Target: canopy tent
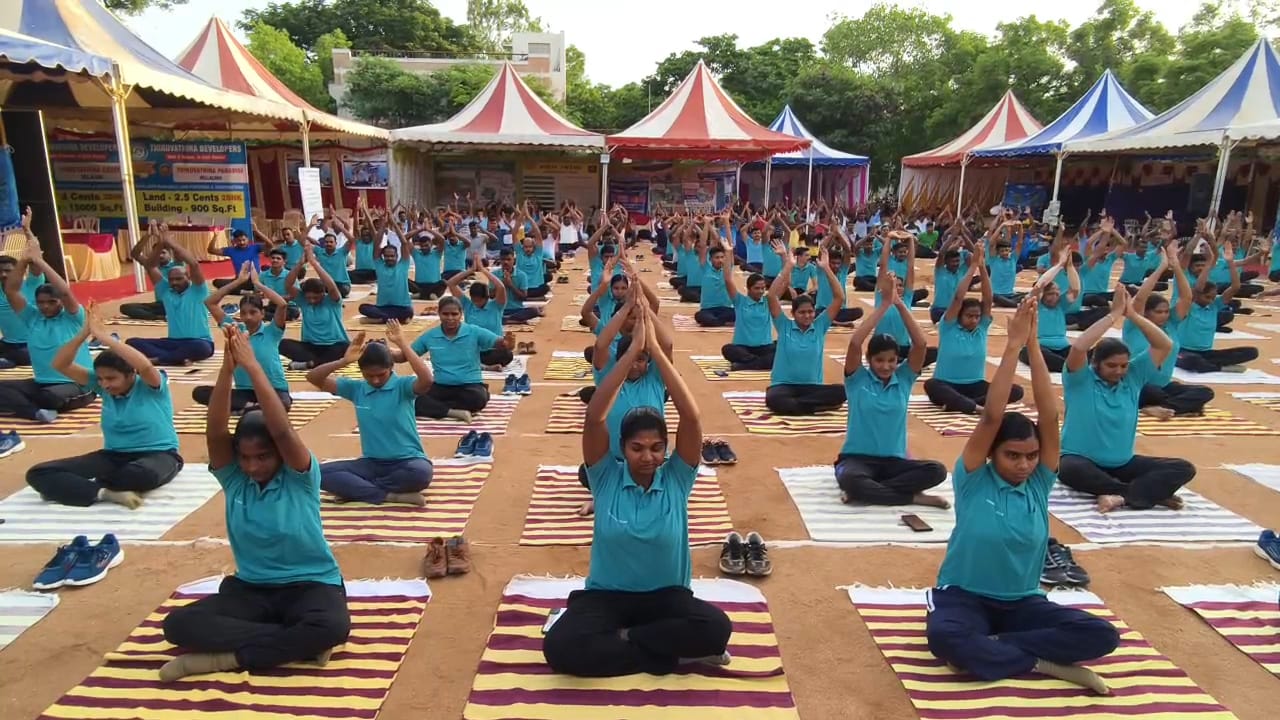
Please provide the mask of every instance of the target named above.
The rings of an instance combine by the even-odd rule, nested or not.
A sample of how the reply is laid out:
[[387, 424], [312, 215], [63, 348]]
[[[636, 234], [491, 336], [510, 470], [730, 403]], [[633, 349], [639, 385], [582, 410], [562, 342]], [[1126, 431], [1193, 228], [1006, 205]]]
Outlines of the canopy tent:
[[1066, 143], [1132, 127], [1152, 119], [1153, 114], [1127, 92], [1109, 68], [1080, 99], [1054, 121], [1040, 131], [1021, 140], [1003, 145], [974, 150], [970, 153], [973, 158], [1021, 158], [1050, 155], [1057, 157], [1052, 200], [1057, 200], [1063, 161], [1067, 154], [1063, 149]]
[[304, 125], [304, 155], [308, 154], [307, 141], [313, 127], [344, 135], [352, 135], [386, 141], [390, 134], [384, 129], [335, 116], [317, 109], [293, 92], [261, 64], [234, 36], [220, 18], [212, 17], [190, 45], [177, 56], [177, 64], [211, 85], [276, 103], [293, 106], [301, 111], [306, 121]]
[[[746, 168], [755, 169], [765, 168], [766, 174], [770, 174], [771, 166], [808, 169], [806, 184], [806, 207], [812, 196], [813, 168], [860, 168], [854, 177], [849, 178], [850, 202], [865, 203], [869, 190], [868, 174], [866, 169], [869, 165], [869, 157], [849, 153], [829, 147], [809, 131], [798, 119], [789, 104], [785, 106], [769, 127], [770, 130], [810, 141], [811, 145], [807, 148], [771, 156], [767, 164], [762, 162], [750, 163]], [[768, 186], [772, 181], [766, 180]]]
[[1280, 58], [1270, 41], [1262, 38], [1226, 70], [1193, 95], [1162, 114], [1140, 125], [1094, 138], [1066, 143], [1067, 152], [1092, 153], [1127, 153], [1214, 146], [1218, 147], [1218, 168], [1210, 209], [1210, 216], [1217, 214], [1232, 149], [1241, 141], [1266, 139], [1264, 130], [1261, 137], [1246, 137], [1280, 118]]
[[[902, 158], [902, 173], [899, 190], [899, 203], [905, 207], [948, 202], [953, 194], [958, 199], [963, 190], [965, 171], [969, 154], [977, 150], [1004, 145], [1024, 138], [1041, 130], [1042, 126], [1016, 97], [1009, 89], [990, 111], [964, 133], [951, 141], [927, 151]], [[987, 173], [979, 177], [986, 192], [1002, 190], [1004, 173]]]
[[28, 77], [39, 75], [39, 79], [53, 79], [61, 72], [82, 73], [90, 77], [104, 77], [110, 73], [112, 64], [110, 59], [41, 40], [24, 34], [0, 27], [0, 59], [8, 63], [10, 67], [0, 68], [0, 79], [7, 76]]

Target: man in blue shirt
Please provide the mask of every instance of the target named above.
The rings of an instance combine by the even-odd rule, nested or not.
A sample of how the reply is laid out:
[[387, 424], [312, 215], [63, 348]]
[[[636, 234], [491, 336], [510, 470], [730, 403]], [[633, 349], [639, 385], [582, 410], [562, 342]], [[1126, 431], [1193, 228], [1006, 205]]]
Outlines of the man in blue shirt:
[[[129, 253], [133, 262], [145, 268], [153, 266], [159, 268], [161, 275], [166, 276], [170, 268], [178, 264], [174, 259], [171, 249], [160, 240], [161, 236], [168, 233], [167, 225], [158, 224], [152, 219], [148, 227], [146, 240], [137, 242]], [[131, 319], [147, 321], [165, 321], [165, 309], [157, 291], [152, 302], [123, 303], [119, 308], [120, 314]]]
[[442, 273], [442, 262], [444, 251], [444, 237], [423, 229], [414, 237], [413, 257], [414, 279], [410, 284], [410, 291], [420, 299], [427, 300], [437, 300], [445, 294], [446, 288]]
[[[410, 320], [415, 315], [408, 283], [410, 253], [406, 252], [402, 253], [395, 245], [387, 244], [381, 247], [381, 261], [374, 266], [377, 282], [377, 304], [367, 303], [361, 304], [358, 309], [359, 313], [368, 319], [379, 322], [393, 319], [403, 322]], [[402, 237], [401, 249], [409, 250]], [[390, 228], [398, 235], [399, 229], [393, 224]]]
[[500, 268], [492, 274], [503, 284], [507, 299], [504, 309], [504, 322], [510, 324], [524, 324], [543, 315], [543, 309], [539, 307], [525, 307], [524, 302], [533, 283], [530, 278], [516, 268], [515, 251], [511, 248], [503, 248], [500, 252]]
[[[218, 247], [216, 234], [211, 238], [206, 248], [207, 255], [222, 256], [231, 261], [233, 272], [238, 274], [246, 263], [252, 263], [255, 267], [260, 269], [260, 257], [263, 252], [271, 249], [272, 245], [269, 241], [265, 244], [256, 242], [251, 243], [247, 234], [241, 230], [234, 230], [231, 235], [230, 244], [225, 247]], [[214, 289], [219, 289], [235, 282], [236, 277], [216, 279], [212, 281]], [[244, 285], [234, 291], [237, 295], [249, 285]]]
[[[26, 325], [18, 316], [4, 296], [0, 299], [0, 369], [4, 369], [31, 364], [27, 344], [28, 331]], [[22, 282], [21, 291], [28, 304], [35, 303], [35, 291], [46, 282], [37, 265], [31, 264], [27, 275]], [[11, 256], [0, 256], [0, 286], [6, 285], [9, 277], [14, 271], [16, 262]]]
[[747, 279], [747, 294], [739, 292], [731, 274], [726, 275], [726, 282], [733, 299], [733, 307], [735, 315], [734, 331], [732, 342], [722, 347], [722, 355], [730, 364], [731, 372], [772, 370], [777, 345], [773, 338], [773, 326], [766, 295], [767, 287], [764, 277], [758, 273], [752, 273]]
[[705, 327], [720, 327], [733, 324], [735, 319], [735, 313], [728, 287], [733, 271], [732, 266], [726, 263], [727, 250], [722, 241], [717, 241], [712, 247], [703, 250], [702, 261], [702, 281], [700, 299], [700, 308], [693, 317], [699, 325]]
[[[352, 243], [344, 235], [340, 244], [338, 235], [331, 231], [326, 231], [320, 240], [318, 250], [313, 247], [308, 249], [314, 251], [312, 256], [325, 270], [339, 290], [341, 297], [345, 298], [349, 295], [352, 283], [349, 272], [348, 261], [352, 251]], [[295, 268], [300, 268], [299, 277], [303, 277], [310, 262], [304, 254], [303, 262], [298, 263]]]

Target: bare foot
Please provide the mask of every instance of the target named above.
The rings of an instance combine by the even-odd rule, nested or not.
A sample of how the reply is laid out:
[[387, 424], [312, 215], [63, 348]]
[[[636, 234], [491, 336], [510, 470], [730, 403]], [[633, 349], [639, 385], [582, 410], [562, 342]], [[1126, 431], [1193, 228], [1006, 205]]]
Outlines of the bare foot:
[[594, 515], [594, 500], [590, 500], [583, 503], [577, 511], [578, 516], [587, 517]]
[[1036, 662], [1035, 668], [1038, 672], [1093, 691], [1101, 695], [1109, 695], [1110, 691], [1103, 679], [1090, 669], [1073, 665], [1062, 665], [1041, 659]]
[[1140, 413], [1147, 416], [1161, 420], [1169, 420], [1175, 416], [1174, 410], [1165, 407], [1155, 406], [1150, 406], [1141, 409]]
[[1101, 513], [1107, 513], [1124, 506], [1125, 502], [1123, 497], [1116, 495], [1103, 495], [1097, 497], [1097, 510]]
[[120, 505], [132, 510], [139, 508], [143, 503], [143, 499], [138, 493], [130, 491], [118, 491], [103, 489], [100, 492], [100, 499]]
[[464, 424], [470, 424], [473, 419], [473, 414], [469, 411], [458, 409], [452, 409], [447, 412], [446, 417], [460, 422]]
[[850, 499], [847, 493], [841, 491], [840, 499], [842, 504], [850, 504]]
[[1174, 495], [1156, 503], [1174, 510], [1180, 510], [1184, 508], [1184, 501], [1178, 496]]
[[425, 498], [421, 493], [413, 492], [404, 492], [400, 493], [387, 493], [385, 501], [390, 503], [411, 505], [421, 507], [425, 506]]
[[912, 502], [915, 504], [944, 509], [950, 508], [950, 502], [941, 497], [921, 492], [913, 495]]

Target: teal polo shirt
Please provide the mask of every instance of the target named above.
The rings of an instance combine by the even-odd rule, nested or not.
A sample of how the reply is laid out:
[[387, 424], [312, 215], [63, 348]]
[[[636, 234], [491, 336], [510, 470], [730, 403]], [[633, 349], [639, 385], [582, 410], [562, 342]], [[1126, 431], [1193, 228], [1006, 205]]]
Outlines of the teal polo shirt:
[[1149, 264], [1150, 254], [1140, 255], [1135, 252], [1125, 252], [1122, 257], [1123, 266], [1119, 281], [1124, 284], [1141, 285], [1145, 279]]
[[[1064, 298], [1069, 289], [1070, 285], [1067, 270], [1064, 268], [1058, 272], [1053, 281], [1058, 287]], [[1042, 274], [1047, 271], [1056, 263], [1056, 259], [1050, 257], [1050, 253], [1044, 253], [1037, 259], [1036, 266], [1037, 270]], [[1045, 305], [1040, 305], [1041, 311], [1043, 312]]]
[[[1166, 324], [1162, 329], [1171, 340], [1173, 344], [1172, 349], [1161, 365], [1157, 367], [1157, 375], [1151, 379], [1150, 383], [1162, 388], [1172, 382], [1172, 377], [1181, 344], [1179, 339], [1182, 322], [1176, 319], [1171, 313]], [[1138, 327], [1130, 320], [1126, 319], [1123, 324], [1122, 335], [1122, 340], [1129, 349], [1131, 356], [1149, 352], [1150, 344], [1146, 337]]]
[[901, 362], [886, 385], [867, 366], [861, 366], [845, 378], [844, 383], [848, 406], [846, 439], [840, 451], [841, 455], [849, 454], [899, 458], [906, 458], [906, 427], [908, 406], [913, 386], [918, 376], [908, 362]]
[[[284, 329], [271, 322], [263, 322], [257, 331], [250, 333], [242, 323], [236, 323], [238, 327], [246, 332], [254, 355], [274, 389], [284, 391], [288, 391], [288, 384], [280, 357], [279, 346], [284, 333]], [[233, 371], [234, 388], [254, 390], [251, 376], [242, 368], [238, 366]], [[231, 324], [224, 321], [224, 325]]]
[[442, 282], [442, 253], [435, 245], [431, 245], [427, 251], [423, 252], [418, 248], [414, 247], [412, 258], [414, 266], [414, 272], [415, 282], [421, 284], [432, 284]]
[[[900, 311], [892, 305], [882, 317], [875, 329], [876, 334], [882, 334], [889, 335], [895, 339], [899, 346], [910, 346], [910, 337]], [[877, 309], [888, 300], [877, 290], [873, 298]]]
[[235, 462], [220, 468], [209, 468], [222, 487], [225, 499], [225, 519], [228, 536], [236, 566], [236, 577], [248, 583], [272, 585], [306, 582], [342, 585], [341, 572], [324, 536], [320, 516], [320, 472], [318, 460], [312, 454], [308, 471], [299, 472], [282, 463], [278, 473], [263, 486], [248, 477]]
[[167, 280], [163, 280], [155, 287], [166, 312], [169, 339], [200, 339], [212, 341], [212, 335], [209, 325], [209, 312], [205, 302], [209, 295], [207, 283], [191, 284], [182, 293], [174, 292]]
[[1012, 256], [1006, 259], [997, 256], [987, 259], [988, 269], [993, 295], [1014, 295], [1015, 287], [1017, 272], [1017, 259]]
[[420, 356], [429, 354], [436, 384], [452, 386], [484, 383], [478, 354], [493, 348], [500, 337], [496, 333], [463, 322], [453, 337], [446, 336], [441, 326], [434, 327], [421, 335], [413, 342], [411, 349]]
[[691, 570], [687, 505], [698, 472], [677, 455], [672, 455], [660, 466], [647, 490], [637, 485], [631, 477], [625, 461], [606, 454], [586, 470], [595, 505], [594, 524], [586, 589], [628, 592], [646, 592], [669, 587], [691, 587]]
[[684, 269], [687, 287], [700, 288], [702, 284], [702, 276], [703, 274], [697, 250], [686, 250], [684, 261], [680, 264], [680, 268]]
[[515, 254], [516, 264], [516, 269], [532, 281], [538, 281], [532, 286], [536, 287], [541, 285], [546, 272], [545, 255], [541, 247], [535, 247], [532, 252], [526, 252], [524, 248], [517, 249]]
[[954, 299], [960, 282], [968, 270], [963, 261], [954, 272], [943, 267], [938, 267], [935, 276], [935, 289], [931, 307], [944, 308], [948, 307]]
[[984, 316], [973, 331], [968, 331], [962, 328], [958, 319], [952, 320], [943, 319], [938, 326], [939, 342], [935, 373], [935, 378], [949, 383], [962, 384], [976, 383], [984, 380], [988, 343], [988, 335], [992, 320], [992, 316]]
[[773, 341], [773, 328], [767, 296], [763, 296], [757, 301], [753, 301], [747, 294], [739, 293], [734, 297], [735, 322], [732, 342], [736, 345], [755, 347], [770, 345]]
[[1040, 575], [1046, 554], [1049, 534], [1048, 498], [1057, 476], [1044, 465], [1038, 465], [1026, 482], [1015, 486], [1002, 479], [989, 462], [974, 472], [967, 473], [962, 458], [956, 462], [952, 477], [955, 494], [955, 523], [938, 576], [937, 585], [942, 588], [955, 587], [980, 596], [1009, 601], [1045, 594], [1040, 587]]
[[[28, 333], [27, 345], [35, 382], [41, 384], [60, 384], [73, 382], [70, 378], [54, 370], [52, 362], [59, 349], [75, 338], [84, 325], [86, 316], [83, 306], [73, 315], [60, 306], [58, 313], [50, 318], [43, 315], [34, 303], [29, 303], [19, 316], [26, 325]], [[87, 343], [82, 342], [76, 352], [74, 363], [92, 372], [92, 359]]]
[[393, 374], [382, 387], [375, 388], [363, 379], [341, 378], [336, 379], [336, 394], [352, 403], [355, 408], [360, 434], [362, 457], [383, 460], [426, 458], [416, 424], [414, 386], [417, 376]]
[[335, 301], [326, 293], [318, 303], [314, 304], [304, 301], [297, 305], [302, 323], [301, 338], [303, 342], [319, 345], [332, 345], [349, 342], [349, 337], [343, 322], [343, 306], [341, 301]]
[[[818, 281], [814, 307], [824, 309], [831, 307], [834, 301], [834, 290], [824, 272]], [[843, 289], [847, 286], [847, 281], [851, 266], [845, 261], [834, 274], [839, 287]], [[847, 306], [847, 292], [840, 303], [842, 309]]]
[[598, 324], [607, 324], [612, 318], [616, 312], [619, 306], [618, 301], [613, 297], [612, 290], [603, 294], [598, 300], [596, 306], [599, 311], [599, 320]]
[[1065, 296], [1061, 296], [1058, 305], [1054, 307], [1049, 307], [1042, 302], [1039, 303], [1037, 325], [1037, 335], [1039, 343], [1044, 347], [1056, 351], [1060, 351], [1069, 347], [1070, 343], [1067, 337], [1065, 302]]
[[791, 278], [791, 285], [793, 289], [807, 290], [810, 284], [818, 280], [818, 268], [812, 261], [802, 267], [798, 265], [793, 268]]
[[375, 254], [374, 250], [375, 246], [373, 242], [366, 242], [362, 240], [355, 240], [355, 268], [358, 270], [373, 270], [375, 265]]
[[879, 260], [879, 256], [875, 251], [859, 250], [855, 257], [855, 265], [854, 272], [856, 277], [875, 278], [878, 274]]
[[[702, 267], [702, 280], [700, 300], [700, 309], [724, 308], [733, 307], [728, 291], [724, 275], [725, 269], [716, 270], [709, 261]], [[730, 267], [727, 272], [733, 272]]]
[[1087, 262], [1079, 269], [1081, 276], [1081, 294], [1101, 294], [1109, 292], [1111, 281], [1111, 273], [1118, 256], [1116, 252], [1110, 252], [1105, 255], [1091, 268]]
[[469, 246], [467, 242], [453, 238], [448, 238], [445, 242], [443, 257], [443, 271], [448, 272], [462, 272], [465, 268], [467, 250]]
[[905, 284], [907, 280], [908, 269], [912, 259], [905, 259], [899, 260], [896, 256], [891, 254], [887, 261], [888, 267], [891, 272]]
[[499, 337], [503, 335], [503, 308], [491, 299], [486, 301], [483, 307], [477, 306], [470, 297], [464, 297], [459, 299], [463, 309], [466, 324], [475, 326], [488, 331]]
[[303, 260], [305, 253], [305, 247], [303, 243], [295, 239], [292, 243], [284, 242], [276, 247], [285, 253], [285, 266], [286, 270], [291, 270]]
[[[259, 279], [262, 285], [268, 288], [283, 298], [288, 299], [290, 293], [290, 289], [287, 283], [290, 273], [289, 269], [285, 268], [280, 270], [278, 273], [270, 269], [264, 270], [259, 273]], [[339, 280], [335, 277], [335, 283]], [[325, 272], [330, 272], [327, 268]]]
[[780, 275], [784, 265], [783, 259], [776, 254], [771, 247], [767, 251], [763, 253], [761, 274], [767, 278], [775, 278]]
[[385, 261], [380, 261], [374, 267], [377, 283], [377, 306], [387, 306], [412, 307], [412, 300], [408, 285], [409, 264], [398, 260], [389, 266]]
[[350, 253], [351, 244], [349, 241], [346, 245], [337, 248], [331, 253], [323, 249], [318, 249], [315, 256], [319, 264], [335, 283], [342, 284], [350, 284], [350, 279], [347, 260]]
[[161, 383], [157, 388], [150, 387], [137, 375], [132, 387], [125, 395], [117, 397], [105, 391], [98, 383], [96, 373], [89, 370], [89, 389], [98, 395], [102, 403], [101, 422], [105, 450], [121, 452], [142, 452], [177, 451], [179, 444], [174, 422], [174, 412], [167, 374], [161, 369]]
[[771, 372], [771, 384], [779, 385], [796, 384], [823, 384], [823, 354], [826, 335], [831, 326], [830, 316], [823, 312], [817, 315], [812, 325], [806, 330], [801, 330], [793, 319], [781, 314], [771, 319], [778, 335], [774, 366]]
[[[523, 292], [529, 288], [528, 277], [518, 269], [512, 271], [511, 284]], [[504, 310], [510, 310], [519, 309], [524, 307], [524, 302], [513, 292], [508, 289], [506, 293], [506, 302]], [[505, 280], [505, 271], [499, 268], [492, 271], [495, 277], [501, 282]]]
[[1179, 330], [1179, 339], [1183, 348], [1196, 351], [1201, 351], [1213, 349], [1219, 313], [1226, 307], [1220, 295], [1207, 305], [1203, 305], [1193, 302]]
[[[4, 342], [11, 344], [26, 344], [28, 337], [28, 330], [27, 325], [12, 308], [5, 293], [0, 292], [0, 333]], [[28, 274], [24, 279], [21, 289], [21, 295], [25, 298], [28, 307], [35, 305], [35, 291], [46, 282], [43, 274], [32, 276]]]
[[1065, 369], [1062, 375], [1065, 416], [1062, 429], [1062, 454], [1085, 457], [1104, 469], [1122, 466], [1132, 459], [1139, 411], [1138, 398], [1142, 388], [1159, 374], [1146, 352], [1132, 355], [1128, 371], [1123, 380], [1115, 385], [1103, 381], [1089, 364], [1076, 371]]
[[618, 395], [607, 416], [606, 423], [610, 439], [610, 452], [616, 458], [620, 459], [624, 457], [621, 442], [621, 428], [623, 419], [630, 410], [640, 407], [652, 407], [665, 418], [665, 405], [667, 390], [656, 364], [650, 361], [646, 372], [635, 380], [627, 379], [622, 383]]

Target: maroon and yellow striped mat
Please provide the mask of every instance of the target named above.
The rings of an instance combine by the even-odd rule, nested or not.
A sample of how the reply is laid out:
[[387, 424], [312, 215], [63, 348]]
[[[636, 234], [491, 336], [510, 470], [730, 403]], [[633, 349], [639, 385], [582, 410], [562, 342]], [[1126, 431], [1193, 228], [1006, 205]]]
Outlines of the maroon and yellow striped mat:
[[1097, 596], [1083, 591], [1050, 592], [1048, 597], [1055, 602], [1086, 610], [1113, 623], [1121, 634], [1121, 644], [1111, 655], [1085, 664], [1104, 678], [1112, 692], [1102, 697], [1065, 682], [1034, 673], [996, 682], [983, 682], [953, 670], [929, 651], [925, 632], [926, 616], [926, 591], [854, 587], [848, 590], [851, 600], [885, 658], [899, 678], [922, 720], [961, 720], [985, 718], [1046, 718], [1067, 717], [1077, 720], [1111, 720], [1122, 717], [1191, 720], [1227, 720], [1235, 717], [1105, 606]]
[[429, 600], [431, 593], [423, 580], [347, 580], [346, 589], [351, 620], [349, 641], [336, 649], [325, 667], [297, 664], [257, 673], [228, 672], [189, 677], [174, 683], [160, 683], [157, 670], [179, 652], [163, 639], [162, 624], [167, 613], [217, 591], [219, 577], [184, 585], [144, 620], [114, 652], [106, 654], [104, 664], [42, 713], [39, 720], [166, 720], [179, 717], [189, 720], [321, 720], [374, 720], [379, 712]]
[[[295, 429], [300, 429], [336, 403], [336, 396], [329, 396], [325, 398], [302, 398], [295, 396], [288, 414], [291, 426]], [[207, 427], [208, 406], [194, 404], [174, 413], [174, 424], [178, 434], [205, 434]], [[234, 414], [229, 419], [229, 426], [233, 432], [240, 417]]]
[[1265, 426], [1245, 418], [1239, 417], [1219, 408], [1205, 407], [1201, 416], [1178, 416], [1165, 420], [1139, 415], [1137, 433], [1150, 437], [1238, 436], [1280, 436], [1280, 429]]
[[[586, 406], [574, 392], [555, 396], [545, 432], [552, 434], [581, 434], [584, 428]], [[679, 416], [672, 402], [668, 400], [665, 404], [664, 413], [668, 426], [668, 433], [673, 436], [678, 431]]]
[[581, 324], [581, 316], [567, 316], [562, 319], [561, 327], [561, 331], [568, 332], [591, 333], [590, 329], [586, 326]]
[[745, 392], [725, 392], [724, 396], [735, 413], [750, 433], [779, 436], [824, 435], [844, 435], [847, 425], [847, 414], [844, 406], [836, 410], [809, 416], [782, 416], [773, 414], [765, 404], [765, 392], [747, 391]]
[[321, 516], [325, 537], [332, 542], [406, 542], [427, 543], [435, 537], [449, 537], [462, 534], [481, 491], [493, 468], [492, 461], [472, 458], [433, 459], [433, 475], [431, 483], [425, 491], [426, 507], [418, 507], [391, 503], [379, 505], [356, 502], [339, 502], [330, 494], [322, 493]]
[[782, 660], [765, 597], [755, 587], [733, 580], [693, 580], [694, 594], [725, 611], [734, 625], [728, 648], [732, 661], [726, 668], [689, 665], [672, 674], [660, 676], [638, 674], [613, 678], [585, 679], [555, 674], [546, 666], [542, 652], [543, 626], [551, 610], [564, 607], [569, 592], [583, 587], [583, 579], [514, 578], [505, 590], [463, 714], [464, 720], [650, 720], [689, 718], [701, 720], [797, 720], [798, 716], [783, 669]]
[[1277, 600], [1280, 596], [1280, 584], [1249, 586], [1195, 586], [1162, 588], [1164, 592], [1175, 601], [1194, 612], [1212, 628], [1229, 641], [1239, 650], [1253, 659], [1274, 675], [1280, 678], [1280, 607]]
[[586, 361], [582, 351], [571, 351], [557, 350], [553, 354], [543, 375], [545, 380], [584, 380], [589, 382], [593, 381], [592, 365]]
[[[590, 545], [593, 532], [593, 518], [578, 515], [578, 509], [591, 498], [590, 492], [579, 483], [578, 466], [541, 466], [538, 471], [520, 542], [521, 545]], [[728, 509], [714, 470], [701, 465], [688, 505], [690, 545], [719, 544], [733, 528]]]
[[44, 423], [10, 416], [0, 417], [0, 429], [17, 431], [21, 437], [60, 437], [74, 435], [94, 426], [101, 425], [101, 403], [95, 398], [94, 402], [87, 407], [58, 413], [57, 419], [50, 423]]
[[704, 327], [698, 324], [692, 315], [675, 314], [672, 318], [672, 323], [673, 327], [676, 332], [733, 332], [733, 326], [731, 325], [716, 327]]
[[712, 356], [694, 355], [689, 358], [699, 368], [706, 379], [713, 381], [741, 380], [746, 381], [769, 381], [771, 376], [771, 370], [749, 370], [731, 371], [729, 362], [720, 356]]
[[464, 423], [449, 418], [437, 419], [417, 417], [417, 431], [422, 436], [462, 436], [473, 430], [480, 432], [488, 432], [493, 435], [504, 435], [519, 403], [520, 395], [500, 395], [496, 394], [491, 396], [484, 410], [474, 414], [471, 423]]
[[[920, 420], [944, 437], [967, 437], [973, 433], [981, 416], [943, 410], [935, 405], [925, 396], [912, 396], [908, 407], [910, 415]], [[1014, 403], [1007, 406], [1007, 412], [1020, 412], [1034, 421], [1038, 418], [1035, 411], [1019, 403]]]
[[[289, 366], [291, 361], [287, 358], [282, 358], [282, 362], [287, 382], [292, 383], [305, 384], [309, 384], [306, 377], [309, 370], [292, 370]], [[332, 377], [339, 377], [353, 379], [362, 379], [363, 376], [358, 366], [354, 363], [338, 369], [338, 370], [331, 374]]]

